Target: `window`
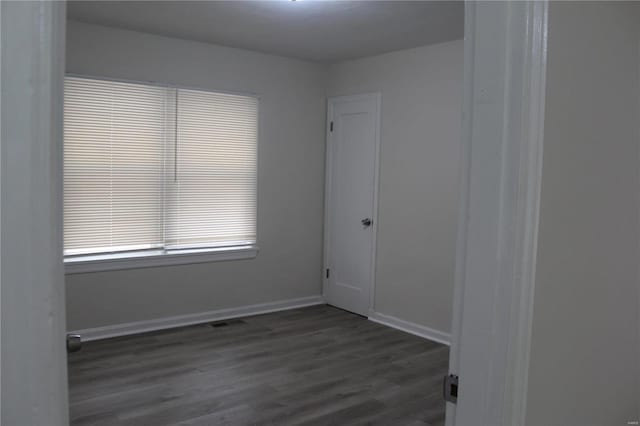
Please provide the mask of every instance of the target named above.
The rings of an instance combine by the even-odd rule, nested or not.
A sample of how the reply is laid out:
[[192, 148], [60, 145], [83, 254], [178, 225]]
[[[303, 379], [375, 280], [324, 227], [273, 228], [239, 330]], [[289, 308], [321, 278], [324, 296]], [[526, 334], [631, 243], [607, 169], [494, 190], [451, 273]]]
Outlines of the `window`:
[[145, 253], [155, 254], [188, 249], [219, 249], [254, 245], [256, 241], [257, 126], [258, 100], [254, 97], [133, 83], [100, 80], [67, 76], [65, 80], [64, 127], [64, 253], [67, 258], [112, 254], [139, 256]]

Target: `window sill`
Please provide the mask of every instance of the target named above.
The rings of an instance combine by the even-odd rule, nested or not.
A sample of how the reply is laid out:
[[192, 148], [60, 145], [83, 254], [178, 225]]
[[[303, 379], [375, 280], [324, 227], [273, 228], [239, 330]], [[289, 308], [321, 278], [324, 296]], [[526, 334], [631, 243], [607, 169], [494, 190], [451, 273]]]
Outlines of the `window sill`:
[[78, 256], [64, 259], [65, 275], [106, 271], [189, 264], [250, 259], [255, 258], [260, 250], [256, 245], [247, 246], [231, 247], [211, 249], [166, 250], [155, 250], [133, 253], [126, 253]]

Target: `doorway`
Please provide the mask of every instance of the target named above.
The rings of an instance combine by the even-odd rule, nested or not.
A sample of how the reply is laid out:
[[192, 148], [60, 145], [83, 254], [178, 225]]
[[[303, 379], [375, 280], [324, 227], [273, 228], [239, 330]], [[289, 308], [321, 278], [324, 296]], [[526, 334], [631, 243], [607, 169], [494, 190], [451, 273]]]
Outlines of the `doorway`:
[[365, 94], [330, 98], [328, 102], [328, 120], [326, 170], [325, 240], [325, 298], [329, 304], [367, 317], [371, 308], [374, 287], [377, 219], [378, 162], [381, 94]]
[[[55, 417], [51, 415], [52, 411], [61, 412], [62, 414], [63, 410], [58, 410], [65, 405], [64, 396], [66, 394], [65, 390], [66, 384], [62, 376], [61, 372], [62, 368], [56, 371], [55, 377], [46, 377], [46, 386], [41, 386], [45, 392], [52, 388], [48, 386], [50, 382], [55, 386], [57, 386], [60, 391], [56, 394], [61, 395], [59, 399], [51, 400], [52, 404], [52, 408], [46, 407], [38, 412], [43, 416], [50, 415], [51, 420], [50, 424], [61, 424], [66, 423], [64, 415]], [[363, 235], [371, 235], [367, 238], [363, 238], [364, 241], [370, 241], [370, 245], [372, 249], [372, 252], [370, 257], [370, 261], [368, 265], [368, 269], [369, 271], [373, 270], [375, 257], [375, 228], [377, 224], [377, 219], [375, 216], [375, 190], [374, 192], [371, 212], [371, 216], [363, 215], [360, 219], [360, 215], [356, 216], [356, 221], [354, 222], [356, 226], [360, 225], [363, 229], [361, 229], [369, 234], [363, 233]], [[462, 386], [461, 397], [460, 403], [464, 404], [465, 402], [464, 394], [469, 395], [475, 395], [478, 393], [471, 391], [473, 390], [471, 386], [468, 386], [473, 383], [483, 384], [482, 380], [474, 379], [474, 375], [467, 375], [461, 374], [461, 382]], [[50, 340], [41, 339], [42, 337], [47, 335], [48, 330], [39, 329], [32, 332], [27, 333], [23, 333], [23, 335], [30, 339], [31, 342], [35, 342], [39, 345], [33, 347], [40, 347], [38, 348], [46, 347], [46, 345]], [[64, 21], [62, 15], [56, 15], [58, 18], [54, 18], [49, 15], [46, 15], [46, 22], [52, 22], [58, 25], [55, 29], [54, 33], [59, 35], [62, 34], [61, 28]], [[17, 371], [24, 370], [29, 367], [28, 362], [34, 358], [28, 358], [20, 359], [19, 357], [15, 357], [16, 361], [16, 364], [10, 366]], [[47, 394], [43, 395], [37, 395], [34, 393], [32, 400], [36, 402], [31, 403], [33, 402], [26, 398], [22, 398], [24, 401], [24, 403], [19, 405], [14, 405], [17, 407], [24, 407], [37, 406], [37, 403], [36, 399], [39, 397], [47, 398]], [[64, 356], [62, 350], [61, 343], [56, 347], [56, 350], [54, 352], [58, 355], [57, 359], [56, 366], [62, 366], [63, 364]], [[362, 301], [368, 299], [360, 297], [360, 305], [354, 304], [351, 308], [355, 312], [359, 311], [367, 313], [367, 308]], [[34, 222], [41, 223], [48, 225], [50, 220], [49, 215], [46, 214], [47, 210], [46, 209], [45, 214], [42, 214], [35, 218]], [[63, 324], [57, 324], [51, 335], [60, 338], [60, 342], [62, 341]], [[59, 263], [59, 253], [55, 250], [48, 250], [46, 255], [52, 259], [56, 259], [56, 256], [58, 256], [57, 261], [58, 267], [60, 267]], [[495, 16], [495, 19], [501, 22], [506, 22], [507, 20], [503, 18], [502, 9], [496, 11], [500, 13], [492, 13], [491, 16]], [[50, 203], [49, 205], [52, 210], [56, 210], [50, 215], [55, 218], [56, 214], [60, 213], [59, 205], [56, 205], [56, 203]], [[367, 289], [369, 296], [369, 301], [373, 290], [373, 282], [372, 278], [373, 274], [369, 274], [369, 285]], [[488, 61], [492, 59], [492, 56], [487, 53], [491, 53], [491, 51], [488, 47], [486, 50], [483, 50], [484, 55], [478, 55], [478, 57], [482, 56], [481, 57]], [[27, 384], [32, 383], [36, 375], [31, 374], [24, 377], [23, 382]], [[477, 344], [477, 342], [471, 339], [466, 347], [484, 347], [483, 345]], [[498, 398], [493, 397], [497, 392], [486, 392], [487, 396], [491, 401], [496, 400], [499, 404]], [[478, 24], [478, 28], [487, 30], [491, 29], [483, 20]], [[465, 357], [460, 357], [461, 361], [459, 363], [461, 372], [466, 372], [464, 367], [465, 365], [464, 361]], [[171, 271], [165, 268], [160, 275], [158, 273], [158, 279], [161, 277], [171, 275], [166, 272]], [[337, 276], [336, 280], [340, 278], [340, 274], [335, 271], [329, 268], [328, 274], [330, 278], [334, 272], [335, 272]], [[53, 310], [58, 316], [62, 316], [64, 312], [64, 308], [59, 309], [55, 309]], [[42, 272], [50, 273], [52, 271], [46, 269], [47, 265], [43, 263], [40, 267], [42, 270]], [[55, 301], [63, 299], [63, 294], [59, 289], [57, 295]], [[42, 25], [32, 27], [37, 29], [39, 31], [44, 31], [43, 28], [50, 28]], [[21, 412], [29, 412], [29, 410], [18, 410], [14, 409], [15, 415], [22, 414]], [[470, 413], [478, 412], [480, 410], [475, 410], [475, 406], [470, 406], [469, 414]], [[29, 191], [25, 191], [28, 193], [32, 192], [37, 193], [37, 188], [33, 188], [29, 187]], [[56, 45], [56, 49], [50, 49], [56, 53], [60, 53], [60, 46]], [[314, 271], [318, 271], [320, 262], [318, 258], [318, 263], [314, 265]], [[61, 279], [62, 271], [57, 271], [60, 272], [56, 275], [59, 283]], [[453, 340], [454, 344], [454, 350], [456, 346], [460, 346], [460, 343], [456, 341], [455, 336]], [[21, 348], [21, 346], [12, 344], [7, 346], [10, 348]], [[56, 6], [55, 12], [59, 14], [64, 11]], [[334, 125], [336, 128], [340, 127], [341, 123], [334, 120]], [[355, 128], [359, 128], [356, 124], [352, 123], [348, 123], [347, 127], [352, 126]], [[495, 43], [486, 43], [481, 46], [495, 46]], [[353, 274], [356, 278], [361, 277], [367, 277], [367, 274], [357, 275]], [[28, 217], [22, 217], [21, 220], [27, 222], [31, 219]], [[36, 182], [36, 180], [32, 179], [25, 179], [24, 182]], [[465, 314], [469, 310], [470, 305], [468, 303], [465, 307]], [[37, 365], [46, 367], [51, 364], [46, 364], [41, 362]], [[458, 296], [462, 296], [463, 290], [465, 289], [460, 289], [458, 292]], [[235, 285], [234, 289], [237, 288], [238, 280], [234, 280], [233, 283]], [[21, 265], [15, 264], [16, 271], [21, 268]], [[50, 312], [46, 309], [41, 309], [37, 312]], [[465, 322], [469, 322], [469, 316], [465, 315]], [[464, 417], [460, 415], [460, 424], [465, 423], [462, 421]], [[474, 222], [471, 227], [473, 231], [475, 224], [477, 228], [477, 224], [478, 223]], [[3, 209], [6, 204], [4, 202], [4, 198], [5, 194], [3, 191]], [[18, 393], [16, 391], [14, 397], [18, 397], [22, 396]], [[3, 225], [8, 225], [5, 222], [5, 217], [3, 214]], [[22, 308], [22, 312], [30, 313], [31, 311], [23, 309]], [[475, 70], [468, 72], [472, 75], [476, 74]], [[35, 353], [43, 353], [47, 351], [32, 351]], [[36, 23], [41, 21], [32, 20], [28, 22]], [[51, 57], [56, 57], [58, 58], [62, 55], [51, 55]], [[351, 276], [345, 273], [345, 280]], [[359, 293], [365, 293], [364, 286]], [[60, 242], [60, 235], [58, 235], [56, 241]], [[42, 55], [45, 56], [51, 52], [47, 51]], [[48, 170], [44, 170], [39, 173], [48, 173]], [[298, 250], [298, 246], [293, 247], [299, 252], [304, 250]], [[485, 323], [478, 321], [479, 326], [481, 326]], [[146, 296], [150, 293], [144, 292], [140, 292]], [[473, 247], [483, 248], [479, 244]], [[42, 381], [42, 376], [38, 376], [38, 380]], [[305, 215], [301, 215], [305, 220], [308, 219]], [[40, 228], [35, 227], [31, 227], [36, 231]], [[16, 256], [22, 252], [15, 251]], [[513, 25], [513, 28], [521, 28], [516, 25]], [[59, 176], [59, 170], [56, 174], [54, 171], [54, 175]], [[39, 15], [35, 14], [32, 16], [45, 16], [41, 14]], [[367, 219], [371, 219], [371, 223], [367, 223]], [[46, 299], [46, 302], [51, 303], [50, 300], [52, 299]], [[484, 17], [488, 15], [484, 15], [480, 14], [479, 17]], [[325, 279], [325, 289], [328, 283]], [[482, 368], [478, 368], [477, 371], [483, 371]], [[484, 86], [478, 85], [479, 90]], [[48, 199], [42, 198], [43, 203]], [[46, 7], [43, 5], [38, 5], [37, 7]], [[285, 269], [278, 265], [278, 269]], [[485, 310], [481, 312], [492, 312], [488, 310]], [[491, 213], [493, 212], [487, 210], [487, 214]], [[499, 46], [494, 49], [499, 49], [501, 45], [497, 45]], [[181, 279], [185, 274], [180, 274]], [[37, 418], [33, 423], [38, 423]], [[496, 6], [503, 8], [508, 6]], [[6, 265], [3, 258], [3, 266]], [[18, 321], [14, 321], [14, 324], [18, 324]], [[526, 371], [526, 367], [520, 370]], [[44, 180], [37, 180], [38, 183]], [[301, 130], [299, 134], [304, 134]], [[3, 180], [3, 190], [5, 183]], [[286, 258], [286, 256], [281, 256], [281, 258]], [[17, 304], [17, 308], [22, 306]], [[50, 369], [47, 371], [52, 371], [55, 369]], [[496, 369], [496, 371], [500, 372], [500, 369]], [[7, 406], [11, 407], [11, 404], [7, 404]], [[493, 12], [491, 9], [487, 12]], [[476, 40], [473, 37], [471, 41]], [[290, 92], [296, 92], [294, 89]], [[210, 291], [210, 288], [207, 288], [207, 291]], [[368, 409], [369, 405], [364, 407]], [[2, 361], [6, 360], [5, 356]], [[37, 170], [37, 168], [33, 168], [33, 170]], [[374, 175], [376, 169], [374, 167]], [[17, 185], [14, 189], [18, 189]], [[156, 68], [163, 68], [161, 67], [153, 67]], [[295, 78], [290, 80], [295, 81]], [[484, 91], [479, 93], [484, 94]], [[17, 247], [18, 250], [22, 247]], [[60, 289], [63, 286], [58, 286]], [[476, 156], [480, 154], [475, 153]], [[274, 155], [273, 158], [278, 157]], [[3, 276], [5, 272], [3, 269]], [[9, 303], [5, 302], [3, 299], [3, 303]], [[3, 363], [3, 370], [5, 366]], [[35, 7], [37, 6], [28, 6], [31, 7]], [[481, 71], [486, 69], [482, 68]], [[156, 283], [153, 284], [157, 287]], [[82, 28], [86, 28], [83, 25]], [[379, 106], [379, 100], [378, 102], [378, 108]], [[480, 157], [481, 160], [484, 157]], [[17, 164], [18, 167], [21, 164]], [[363, 219], [366, 222], [362, 222]], [[346, 271], [350, 273], [352, 271]], [[233, 293], [232, 291], [227, 293]], [[499, 333], [502, 330], [498, 330]], [[63, 398], [63, 401], [59, 400]], [[306, 220], [304, 223], [307, 224]], [[331, 266], [334, 267], [333, 263]], [[462, 297], [455, 298], [459, 299]], [[466, 400], [468, 403], [469, 399]], [[473, 35], [471, 33], [471, 38]], [[512, 58], [507, 58], [510, 60]], [[281, 73], [276, 73], [279, 75]], [[472, 208], [471, 210], [475, 212]], [[58, 248], [60, 246], [58, 243]], [[347, 253], [350, 255], [352, 253]], [[8, 366], [10, 364], [5, 364]], [[485, 402], [484, 400], [480, 402]], [[486, 406], [490, 404], [485, 404]], [[5, 170], [2, 171], [5, 173]], [[102, 303], [102, 300], [99, 302]], [[462, 318], [462, 315], [459, 316]], [[486, 74], [482, 74], [483, 76]], [[485, 80], [489, 80], [488, 78]], [[277, 126], [273, 126], [274, 128]], [[282, 238], [278, 236], [280, 239]], [[3, 295], [4, 297], [4, 290]]]

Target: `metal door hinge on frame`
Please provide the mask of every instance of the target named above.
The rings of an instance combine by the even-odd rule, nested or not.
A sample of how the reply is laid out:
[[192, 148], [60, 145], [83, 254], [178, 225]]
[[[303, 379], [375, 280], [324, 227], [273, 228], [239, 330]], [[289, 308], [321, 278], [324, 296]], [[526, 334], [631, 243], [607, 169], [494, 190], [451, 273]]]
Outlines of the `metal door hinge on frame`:
[[453, 374], [449, 374], [444, 377], [443, 384], [443, 394], [445, 401], [450, 402], [455, 404], [457, 402], [458, 392], [458, 386], [459, 380], [458, 376]]

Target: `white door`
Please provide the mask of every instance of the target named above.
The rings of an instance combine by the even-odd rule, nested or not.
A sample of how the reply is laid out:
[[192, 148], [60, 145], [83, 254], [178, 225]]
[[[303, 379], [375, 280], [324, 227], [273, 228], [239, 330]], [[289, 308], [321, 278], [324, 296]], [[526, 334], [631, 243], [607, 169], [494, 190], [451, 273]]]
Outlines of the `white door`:
[[330, 98], [328, 104], [328, 118], [325, 231], [325, 298], [329, 304], [362, 315], [368, 315], [371, 304], [374, 278], [375, 238], [377, 223], [377, 160], [379, 133], [380, 94], [362, 95]]

